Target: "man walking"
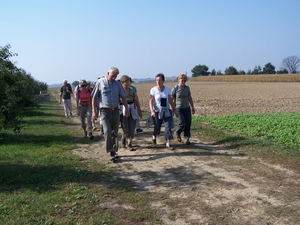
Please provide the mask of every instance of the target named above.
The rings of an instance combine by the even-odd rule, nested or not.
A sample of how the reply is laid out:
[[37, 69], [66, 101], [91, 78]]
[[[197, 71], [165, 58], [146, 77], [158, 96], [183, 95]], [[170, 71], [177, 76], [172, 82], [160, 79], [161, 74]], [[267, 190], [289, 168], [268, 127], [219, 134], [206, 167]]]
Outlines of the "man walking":
[[119, 100], [122, 99], [122, 102], [125, 108], [125, 113], [128, 118], [129, 116], [129, 112], [127, 103], [126, 98], [126, 93], [124, 89], [120, 83], [116, 79], [119, 73], [118, 68], [114, 67], [110, 67], [106, 77], [100, 78], [95, 85], [92, 94], [92, 118], [96, 120], [98, 116], [97, 111], [98, 104], [99, 104], [101, 120], [102, 120], [104, 134], [106, 145], [106, 151], [110, 152], [111, 160], [114, 161], [118, 157], [116, 153], [118, 149], [117, 137], [120, 120], [119, 109]]
[[71, 95], [73, 94], [71, 85], [66, 81], [68, 80], [63, 80], [63, 85], [60, 90], [59, 103], [60, 105], [62, 101], [63, 102], [65, 117], [68, 118], [70, 114], [71, 117], [72, 116], [72, 112]]

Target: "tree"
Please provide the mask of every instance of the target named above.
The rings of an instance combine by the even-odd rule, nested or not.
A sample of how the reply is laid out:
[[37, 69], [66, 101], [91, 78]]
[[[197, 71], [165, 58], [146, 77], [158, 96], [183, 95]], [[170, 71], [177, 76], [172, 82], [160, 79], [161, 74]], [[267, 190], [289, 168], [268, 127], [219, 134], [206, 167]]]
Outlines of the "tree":
[[277, 74], [288, 74], [289, 73], [287, 69], [283, 68], [279, 70], [278, 69]]
[[282, 67], [287, 69], [289, 72], [290, 73], [297, 73], [298, 68], [300, 64], [300, 58], [297, 56], [290, 56], [288, 57], [284, 59], [283, 59], [282, 63]]
[[253, 69], [252, 74], [261, 74], [262, 73], [261, 68], [261, 66], [255, 66], [254, 71]]
[[219, 75], [223, 75], [222, 71], [220, 70], [218, 70], [216, 74]]
[[33, 95], [41, 92], [40, 82], [34, 80], [32, 76], [25, 71], [24, 69], [18, 68], [11, 62], [10, 58], [17, 55], [17, 54], [10, 52], [10, 45], [6, 45], [4, 48], [0, 47], [0, 129], [11, 129], [16, 132], [20, 131], [25, 108], [37, 106], [33, 99]]
[[270, 62], [266, 64], [263, 69], [262, 73], [265, 74], [275, 74], [276, 73], [275, 69], [275, 65], [274, 67]]
[[240, 75], [245, 75], [246, 74], [244, 70], [239, 70], [238, 73]]
[[214, 68], [211, 73], [212, 76], [215, 76], [216, 74], [216, 70]]
[[231, 66], [225, 69], [225, 74], [228, 75], [237, 75], [238, 73], [237, 69], [235, 67]]
[[196, 66], [191, 70], [192, 73], [192, 77], [203, 76], [207, 76], [209, 74], [208, 70], [209, 68], [205, 65], [200, 65], [200, 64]]

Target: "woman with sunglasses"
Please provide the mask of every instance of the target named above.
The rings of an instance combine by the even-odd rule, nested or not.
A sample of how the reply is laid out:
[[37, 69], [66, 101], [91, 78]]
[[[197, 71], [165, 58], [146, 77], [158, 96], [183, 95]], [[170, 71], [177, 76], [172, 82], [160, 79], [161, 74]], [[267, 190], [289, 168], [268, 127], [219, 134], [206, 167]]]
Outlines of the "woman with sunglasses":
[[183, 132], [186, 139], [185, 143], [188, 145], [190, 144], [190, 138], [191, 134], [190, 132], [191, 126], [192, 116], [195, 112], [194, 104], [193, 101], [189, 87], [186, 85], [187, 77], [185, 74], [180, 74], [177, 79], [178, 80], [178, 84], [174, 86], [171, 92], [171, 95], [174, 103], [176, 107], [176, 110], [179, 115], [178, 120], [178, 124], [175, 133], [178, 142], [182, 141], [181, 137], [181, 133]]

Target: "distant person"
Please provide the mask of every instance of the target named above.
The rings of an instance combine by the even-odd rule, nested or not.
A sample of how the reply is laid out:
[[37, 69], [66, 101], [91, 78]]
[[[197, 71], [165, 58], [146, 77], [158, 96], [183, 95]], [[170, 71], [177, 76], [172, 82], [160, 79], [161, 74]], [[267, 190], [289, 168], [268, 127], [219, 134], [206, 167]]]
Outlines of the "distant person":
[[127, 118], [129, 115], [128, 107], [126, 99], [126, 93], [120, 82], [116, 81], [119, 71], [117, 67], [111, 67], [108, 72], [106, 77], [98, 79], [93, 91], [92, 96], [92, 115], [93, 119], [98, 119], [97, 108], [99, 103], [101, 120], [102, 120], [104, 134], [106, 145], [106, 151], [110, 153], [111, 159], [114, 162], [118, 157], [116, 152], [118, 151], [118, 130], [120, 122], [119, 107], [119, 101], [121, 97], [123, 105], [125, 108], [124, 113]]
[[[92, 133], [92, 122], [91, 118], [92, 118], [91, 91], [87, 86], [87, 81], [85, 80], [81, 80], [80, 87], [76, 94], [76, 96], [77, 115], [80, 116], [81, 124], [81, 126], [84, 132], [84, 137], [87, 137], [87, 129], [85, 128], [88, 128], [88, 136], [91, 141], [94, 137]], [[86, 123], [86, 118], [87, 120], [87, 126]]]
[[71, 95], [73, 94], [71, 85], [66, 81], [68, 80], [63, 80], [63, 85], [60, 90], [59, 100], [59, 104], [61, 104], [63, 101], [64, 113], [66, 118], [68, 118], [70, 114], [71, 117], [72, 115], [72, 110]]
[[[92, 86], [91, 85], [91, 81], [87, 81], [87, 89], [91, 90], [90, 91], [91, 94], [92, 92], [94, 87]], [[96, 124], [96, 120], [92, 118], [92, 123], [93, 127], [92, 130], [95, 131], [97, 130]]]
[[80, 84], [82, 81], [83, 80], [79, 80], [78, 85], [75, 86], [74, 91], [74, 96], [76, 100], [76, 96], [77, 92], [80, 88]]
[[194, 104], [189, 86], [186, 85], [187, 80], [187, 76], [184, 74], [180, 74], [177, 79], [178, 80], [178, 84], [173, 87], [171, 93], [172, 98], [176, 107], [176, 110], [179, 115], [178, 118], [178, 124], [175, 132], [178, 143], [182, 141], [181, 136], [182, 131], [186, 139], [185, 143], [189, 145], [190, 143], [190, 138], [191, 134], [190, 130], [191, 128], [192, 116], [195, 112]]
[[[137, 133], [142, 132], [144, 131], [141, 129], [140, 122], [140, 118], [138, 117], [136, 121], [136, 126], [135, 128]], [[132, 80], [130, 77], [130, 86], [133, 90], [136, 95], [137, 100], [139, 101], [137, 93], [137, 91], [136, 87], [132, 85]]]
[[166, 86], [164, 84], [165, 79], [164, 74], [160, 73], [155, 76], [156, 87], [151, 88], [150, 92], [150, 96], [149, 105], [154, 124], [154, 130], [152, 136], [152, 143], [156, 145], [156, 137], [160, 132], [162, 124], [163, 122], [165, 125], [165, 133], [166, 147], [171, 150], [174, 150], [174, 147], [170, 145], [170, 140], [173, 139], [173, 136], [171, 128], [173, 123], [173, 112], [178, 118], [178, 114], [176, 111], [175, 106], [172, 100], [171, 95], [171, 90]]
[[136, 122], [138, 118], [142, 118], [142, 113], [138, 97], [137, 98], [136, 92], [131, 86], [131, 79], [128, 75], [123, 75], [120, 79], [120, 83], [121, 83], [126, 93], [126, 98], [130, 115], [128, 118], [124, 113], [125, 112], [122, 101], [121, 103], [120, 101], [120, 118], [122, 126], [121, 126], [123, 131], [122, 136], [122, 144], [125, 149], [126, 145], [132, 152], [134, 149], [132, 145], [132, 139], [134, 138], [134, 134], [136, 125]]

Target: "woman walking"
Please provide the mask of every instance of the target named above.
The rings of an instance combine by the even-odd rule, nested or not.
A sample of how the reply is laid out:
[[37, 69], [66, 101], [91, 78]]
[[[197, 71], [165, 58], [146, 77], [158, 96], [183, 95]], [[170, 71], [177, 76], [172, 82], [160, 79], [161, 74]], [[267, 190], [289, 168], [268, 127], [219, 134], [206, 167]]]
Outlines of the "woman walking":
[[194, 104], [193, 101], [189, 87], [186, 84], [187, 80], [187, 76], [184, 74], [180, 74], [177, 79], [178, 80], [178, 84], [173, 87], [171, 94], [173, 100], [176, 107], [176, 110], [179, 115], [178, 120], [178, 124], [175, 132], [178, 143], [182, 141], [181, 137], [181, 133], [183, 132], [186, 139], [185, 143], [188, 145], [190, 144], [190, 138], [191, 134], [190, 132], [191, 126], [192, 116], [195, 112]]
[[136, 122], [138, 118], [142, 118], [142, 114], [138, 97], [136, 93], [132, 87], [131, 86], [131, 79], [128, 75], [123, 75], [120, 79], [120, 83], [121, 83], [126, 93], [126, 98], [130, 115], [129, 117], [126, 117], [124, 111], [123, 105], [121, 101], [120, 102], [120, 114], [121, 126], [123, 131], [122, 138], [122, 144], [125, 149], [126, 145], [132, 152], [134, 149], [132, 145], [132, 139], [134, 138], [134, 134], [136, 125]]
[[172, 100], [171, 95], [171, 91], [168, 87], [164, 86], [165, 79], [164, 74], [160, 73], [155, 76], [156, 86], [150, 89], [150, 93], [149, 108], [150, 106], [151, 115], [154, 121], [154, 130], [152, 136], [152, 143], [156, 145], [156, 137], [160, 132], [162, 124], [163, 122], [165, 125], [165, 133], [166, 147], [171, 150], [174, 150], [174, 147], [170, 145], [170, 141], [173, 137], [172, 133], [171, 126], [173, 122], [173, 112], [178, 118], [178, 114], [176, 111], [175, 106]]

